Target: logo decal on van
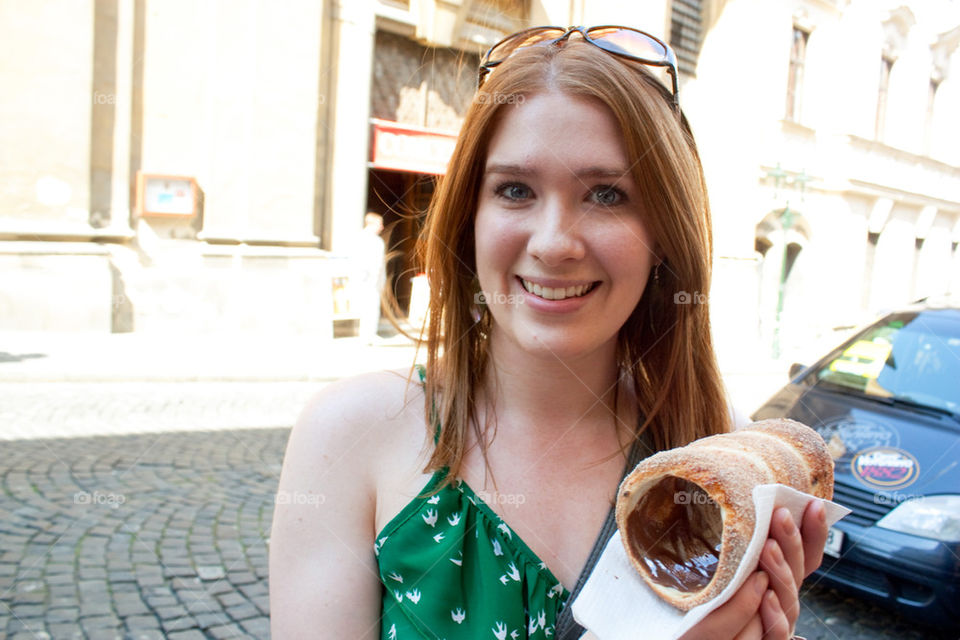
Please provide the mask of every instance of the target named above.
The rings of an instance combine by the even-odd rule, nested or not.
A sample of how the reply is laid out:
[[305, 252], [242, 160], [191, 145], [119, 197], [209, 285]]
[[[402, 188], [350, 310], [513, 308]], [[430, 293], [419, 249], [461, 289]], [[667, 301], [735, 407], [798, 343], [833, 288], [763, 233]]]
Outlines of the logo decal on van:
[[890, 490], [899, 489], [910, 485], [916, 480], [919, 474], [919, 463], [911, 454], [901, 449], [889, 447], [875, 447], [858, 452], [851, 462], [852, 474], [869, 487], [876, 489]]

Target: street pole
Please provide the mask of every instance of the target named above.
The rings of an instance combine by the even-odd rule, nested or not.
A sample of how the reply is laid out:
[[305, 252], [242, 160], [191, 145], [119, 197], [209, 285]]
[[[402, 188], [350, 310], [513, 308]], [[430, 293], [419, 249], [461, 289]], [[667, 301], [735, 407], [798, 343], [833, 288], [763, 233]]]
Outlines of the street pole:
[[[781, 355], [781, 341], [782, 317], [785, 295], [786, 282], [788, 275], [788, 235], [792, 225], [794, 215], [789, 206], [788, 199], [780, 216], [783, 240], [782, 259], [778, 290], [778, 296], [774, 331], [773, 352], [774, 359], [779, 359]], [[792, 179], [795, 184], [799, 183], [802, 203], [805, 190], [805, 185], [809, 178], [804, 170]], [[786, 172], [780, 169], [779, 162], [775, 171], [769, 173], [775, 177], [776, 187], [779, 187], [780, 180], [786, 176]]]
[[793, 215], [789, 207], [789, 202], [788, 200], [780, 217], [783, 237], [783, 245], [781, 271], [779, 281], [777, 306], [774, 332], [773, 355], [774, 359], [779, 359], [781, 352], [781, 347], [780, 342], [781, 334], [782, 314], [784, 302], [786, 281], [787, 277], [788, 247], [787, 239], [789, 230], [792, 224]]

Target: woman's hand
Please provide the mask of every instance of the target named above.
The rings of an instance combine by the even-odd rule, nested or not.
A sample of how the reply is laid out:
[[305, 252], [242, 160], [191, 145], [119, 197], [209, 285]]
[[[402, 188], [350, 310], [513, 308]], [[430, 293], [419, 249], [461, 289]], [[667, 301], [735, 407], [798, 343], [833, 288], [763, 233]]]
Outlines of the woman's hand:
[[800, 529], [796, 527], [788, 510], [784, 508], [776, 509], [771, 520], [769, 535], [761, 555], [758, 569], [727, 602], [712, 612], [700, 623], [683, 636], [682, 640], [710, 640], [724, 638], [739, 640], [785, 640], [790, 638], [799, 615], [799, 588], [803, 580], [820, 565], [827, 534], [824, 504], [819, 500], [811, 500], [805, 510]]

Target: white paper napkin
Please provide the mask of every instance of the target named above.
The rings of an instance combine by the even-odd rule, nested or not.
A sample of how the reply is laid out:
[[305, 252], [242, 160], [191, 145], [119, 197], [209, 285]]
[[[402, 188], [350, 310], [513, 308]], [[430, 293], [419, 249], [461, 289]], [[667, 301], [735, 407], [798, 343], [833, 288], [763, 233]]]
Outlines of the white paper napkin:
[[[756, 526], [743, 560], [730, 584], [714, 599], [685, 613], [661, 600], [645, 583], [627, 557], [618, 531], [610, 540], [587, 581], [572, 606], [574, 618], [600, 640], [634, 640], [642, 629], [644, 640], [674, 640], [700, 621], [709, 613], [729, 599], [757, 567], [760, 553], [767, 538], [773, 511], [782, 506], [789, 510], [798, 526], [811, 496], [784, 485], [759, 485], [753, 489], [753, 498], [756, 509]], [[825, 501], [826, 520], [829, 527], [851, 511], [833, 502]]]

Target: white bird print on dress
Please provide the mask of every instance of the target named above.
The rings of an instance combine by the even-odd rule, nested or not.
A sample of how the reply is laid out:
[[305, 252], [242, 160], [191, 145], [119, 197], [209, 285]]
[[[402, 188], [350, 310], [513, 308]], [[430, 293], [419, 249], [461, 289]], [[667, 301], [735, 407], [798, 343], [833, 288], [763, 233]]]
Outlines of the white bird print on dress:
[[498, 540], [493, 539], [492, 545], [493, 549], [494, 556], [502, 556], [503, 552], [500, 544]]
[[374, 547], [375, 556], [379, 556], [379, 552], [382, 547], [383, 543], [387, 540], [388, 536], [384, 536], [386, 537], [381, 538], [375, 542]]
[[546, 617], [545, 610], [542, 608], [538, 614], [538, 622], [541, 629], [546, 629], [545, 623], [546, 621]]
[[391, 572], [393, 573], [388, 574], [388, 577], [402, 584], [403, 583], [403, 579], [401, 575], [395, 572]]
[[553, 597], [562, 593], [563, 587], [560, 582], [553, 587], [549, 590], [548, 595], [549, 598], [553, 598]]
[[439, 503], [440, 499], [440, 495], [436, 494], [427, 500], [427, 504], [435, 505]]
[[517, 568], [512, 561], [508, 566], [507, 575], [515, 581], [520, 581], [520, 574]]
[[519, 636], [519, 631], [517, 630], [513, 630], [510, 635], [510, 637], [514, 640], [516, 640]]
[[465, 611], [459, 608], [455, 610], [451, 611], [451, 615], [454, 622], [461, 624], [465, 618]]
[[438, 513], [435, 509], [430, 509], [422, 516], [426, 524], [432, 527], [435, 527], [438, 517]]
[[450, 558], [451, 562], [458, 566], [462, 566], [462, 551], [459, 551], [458, 553], [460, 557], [458, 558]]
[[458, 512], [448, 517], [447, 520], [450, 526], [455, 526], [460, 522], [461, 516]]
[[542, 570], [546, 570], [547, 568], [545, 562], [541, 561], [538, 566]]
[[388, 632], [388, 636], [389, 640], [396, 640], [397, 635], [396, 632], [395, 624], [393, 624], [389, 630]]
[[504, 532], [504, 533], [508, 538], [512, 539], [512, 534], [510, 530], [505, 523], [501, 522], [498, 526], [497, 528]]
[[509, 580], [507, 576], [505, 575], [501, 575], [500, 578], [499, 578], [502, 584], [505, 585], [507, 584]]
[[544, 635], [548, 638], [553, 636], [553, 628], [552, 626], [548, 628], [544, 628]]
[[499, 640], [505, 640], [507, 635], [507, 628], [505, 623], [501, 622], [497, 622], [495, 626], [492, 630], [495, 637]]
[[440, 532], [434, 536], [433, 537], [434, 541], [438, 543], [444, 538], [444, 532]]
[[537, 631], [538, 627], [538, 621], [533, 618], [528, 618], [528, 635], [531, 635]]
[[418, 589], [414, 589], [406, 592], [406, 596], [412, 603], [417, 604], [421, 597], [421, 593]]
[[402, 602], [403, 597], [403, 593], [398, 590], [394, 590], [394, 594], [398, 602]]

